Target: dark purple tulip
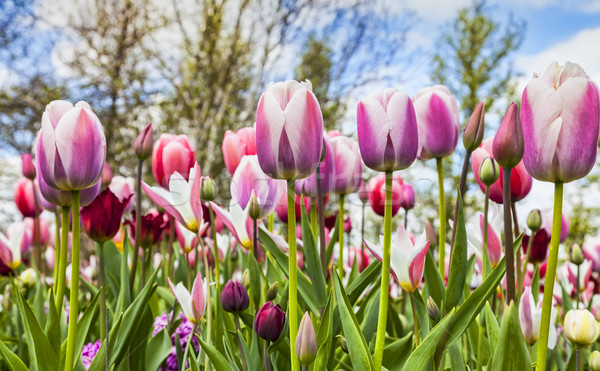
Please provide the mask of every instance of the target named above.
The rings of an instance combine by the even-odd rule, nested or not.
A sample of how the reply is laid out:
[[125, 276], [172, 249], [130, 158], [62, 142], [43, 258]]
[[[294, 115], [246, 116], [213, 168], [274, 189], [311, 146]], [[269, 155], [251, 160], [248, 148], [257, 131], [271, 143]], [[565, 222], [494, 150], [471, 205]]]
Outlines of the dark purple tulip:
[[119, 230], [121, 224], [121, 220], [124, 210], [132, 196], [130, 195], [121, 201], [118, 197], [113, 194], [111, 190], [108, 188], [102, 192], [87, 206], [81, 209], [81, 217], [85, 231], [91, 239], [99, 243], [103, 243], [108, 240], [113, 238]]
[[248, 308], [249, 304], [249, 297], [245, 287], [238, 282], [234, 282], [231, 280], [229, 280], [222, 290], [221, 299], [221, 303], [225, 311], [230, 312], [239, 312], [243, 311]]
[[285, 323], [285, 314], [279, 304], [273, 305], [273, 301], [269, 301], [260, 308], [256, 315], [254, 323], [254, 328], [258, 335], [259, 336], [264, 339], [273, 342], [277, 340], [281, 334]]

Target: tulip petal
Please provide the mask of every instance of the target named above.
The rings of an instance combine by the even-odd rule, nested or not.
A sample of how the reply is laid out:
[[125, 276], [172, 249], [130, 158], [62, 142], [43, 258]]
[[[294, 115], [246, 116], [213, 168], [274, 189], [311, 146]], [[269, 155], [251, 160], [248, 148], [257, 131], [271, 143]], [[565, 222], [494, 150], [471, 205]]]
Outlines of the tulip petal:
[[[381, 262], [382, 260], [383, 253], [382, 246], [377, 244], [370, 243], [368, 240], [364, 239], [364, 243], [367, 248], [373, 255], [377, 259]], [[398, 282], [398, 277], [396, 269], [396, 266], [391, 264], [391, 261], [390, 264], [390, 272], [393, 278]], [[393, 250], [392, 248], [392, 254], [390, 255], [393, 255], [394, 248]]]
[[173, 217], [183, 225], [188, 225], [184, 219], [177, 209], [172, 205], [175, 203], [170, 193], [166, 190], [159, 187], [152, 187], [148, 185], [144, 182], [142, 182], [142, 187], [151, 200], [164, 209], [167, 213]]
[[191, 296], [193, 304], [194, 312], [197, 320], [199, 321], [202, 317], [204, 313], [206, 306], [206, 298], [202, 278], [200, 272], [198, 272], [194, 280], [193, 285]]
[[381, 164], [383, 163], [385, 148], [390, 129], [389, 117], [380, 102], [374, 96], [369, 96], [358, 102], [357, 113], [357, 133], [359, 141], [360, 152], [364, 162], [370, 168], [383, 170]]

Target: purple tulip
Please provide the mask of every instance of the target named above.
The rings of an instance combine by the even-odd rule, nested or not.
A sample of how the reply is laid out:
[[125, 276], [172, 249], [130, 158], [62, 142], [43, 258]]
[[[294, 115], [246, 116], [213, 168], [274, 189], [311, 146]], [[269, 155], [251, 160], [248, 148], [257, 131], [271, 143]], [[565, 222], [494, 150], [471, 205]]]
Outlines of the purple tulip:
[[458, 107], [455, 99], [446, 86], [440, 85], [436, 85], [431, 87], [426, 87], [420, 90], [413, 99], [418, 125], [419, 148], [418, 153], [418, 158], [422, 160], [444, 157], [453, 153], [457, 144], [459, 133], [459, 122]]
[[279, 304], [273, 305], [272, 301], [269, 301], [260, 308], [255, 317], [254, 325], [254, 329], [261, 338], [273, 342], [277, 340], [281, 334], [285, 321], [286, 314], [281, 308]]
[[[44, 205], [45, 202], [58, 206], [65, 207], [71, 207], [71, 193], [68, 191], [57, 190], [51, 187], [46, 182], [42, 176], [36, 178], [35, 182], [38, 184], [40, 193], [43, 199], [41, 203], [43, 207], [47, 209]], [[89, 188], [80, 191], [79, 199], [81, 208], [82, 207], [89, 205], [96, 197], [100, 191], [101, 186], [101, 182], [97, 182], [96, 184]]]
[[[335, 186], [335, 164], [336, 164], [331, 140], [327, 134], [323, 132], [323, 140], [325, 147], [325, 158], [320, 162], [319, 169], [319, 177], [321, 184], [321, 188], [324, 195], [329, 194]], [[316, 171], [304, 179], [300, 179], [295, 182], [295, 192], [299, 195], [304, 196], [317, 197], [317, 174]]]
[[334, 192], [341, 194], [347, 194], [355, 192], [359, 189], [362, 179], [362, 162], [358, 146], [356, 141], [350, 138], [342, 136], [336, 136], [331, 139], [335, 162], [335, 179]]
[[42, 127], [37, 139], [37, 153], [38, 173], [50, 187], [65, 191], [76, 191], [86, 189], [95, 185], [101, 178], [106, 155], [106, 141], [101, 123], [87, 102], [80, 101], [74, 107], [70, 102], [58, 100], [48, 104], [42, 117]]
[[321, 110], [317, 99], [313, 93], [311, 82], [288, 81], [271, 84], [261, 97], [257, 109], [256, 132], [257, 155], [262, 170], [268, 175], [274, 178], [287, 180], [304, 178], [313, 173], [320, 162], [323, 140], [323, 122]]
[[494, 158], [503, 169], [514, 169], [521, 161], [523, 156], [524, 146], [524, 141], [519, 114], [519, 109], [517, 104], [512, 101], [503, 119], [493, 140], [492, 149]]
[[221, 303], [225, 311], [230, 312], [238, 312], [243, 311], [248, 308], [249, 304], [249, 298], [246, 288], [238, 282], [234, 282], [231, 280], [229, 280], [224, 287], [222, 291], [221, 298]]
[[387, 89], [381, 92], [372, 93], [358, 103], [357, 112], [357, 130], [360, 152], [363, 160], [368, 167], [377, 171], [391, 171], [405, 169], [413, 163], [417, 154], [418, 145], [417, 122], [412, 102], [406, 94], [393, 89]]
[[598, 89], [596, 85], [585, 73], [579, 65], [569, 62], [562, 66], [554, 62], [546, 70], [541, 77], [536, 77], [527, 84], [522, 96], [521, 119], [525, 143], [524, 156], [524, 163], [527, 170], [533, 177], [539, 180], [553, 182], [569, 182], [583, 177], [589, 173], [596, 161], [600, 116], [600, 107]]

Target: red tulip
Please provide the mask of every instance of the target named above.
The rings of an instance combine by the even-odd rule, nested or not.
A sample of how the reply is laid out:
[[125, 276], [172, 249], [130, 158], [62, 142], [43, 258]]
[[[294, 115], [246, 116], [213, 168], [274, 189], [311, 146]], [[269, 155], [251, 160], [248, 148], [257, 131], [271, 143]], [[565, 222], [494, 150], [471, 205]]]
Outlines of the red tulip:
[[[385, 173], [380, 173], [369, 181], [367, 187], [369, 201], [374, 212], [382, 217], [384, 216], [385, 202]], [[401, 206], [402, 198], [402, 189], [403, 181], [399, 176], [395, 175], [392, 185], [392, 216], [396, 215]]]
[[[165, 218], [163, 212], [159, 212], [152, 208], [149, 212], [141, 217], [141, 237], [140, 246], [147, 248], [152, 247], [160, 238], [164, 230], [168, 225], [168, 219]], [[131, 230], [131, 234], [135, 237], [135, 220], [136, 216], [135, 211], [132, 211], [132, 220], [127, 220], [125, 223], [129, 225]], [[134, 244], [133, 240], [131, 244]]]
[[182, 175], [184, 179], [188, 180], [190, 169], [194, 166], [195, 160], [195, 154], [186, 135], [162, 134], [159, 139], [155, 142], [152, 155], [152, 169], [155, 180], [164, 188], [168, 189], [171, 176], [175, 171]]
[[81, 217], [85, 231], [91, 239], [100, 244], [112, 239], [118, 231], [121, 224], [121, 219], [124, 211], [132, 195], [127, 196], [122, 200], [115, 196], [109, 188], [102, 192], [87, 206], [81, 209]]
[[26, 178], [22, 178], [18, 180], [15, 188], [14, 199], [18, 209], [24, 217], [35, 217], [39, 215], [42, 211], [39, 204], [36, 210], [35, 199], [34, 182]]

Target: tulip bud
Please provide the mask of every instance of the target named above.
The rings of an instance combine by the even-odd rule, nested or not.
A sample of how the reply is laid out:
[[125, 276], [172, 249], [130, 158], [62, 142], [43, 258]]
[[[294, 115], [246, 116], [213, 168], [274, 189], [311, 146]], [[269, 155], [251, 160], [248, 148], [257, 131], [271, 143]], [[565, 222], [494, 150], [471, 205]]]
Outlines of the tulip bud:
[[530, 230], [534, 232], [536, 232], [541, 228], [542, 224], [542, 220], [541, 211], [538, 209], [533, 209], [528, 216], [527, 220], [527, 224]]
[[260, 216], [261, 213], [260, 206], [258, 198], [253, 189], [248, 205], [248, 214], [253, 220], [257, 220]]
[[264, 339], [272, 342], [277, 340], [280, 336], [284, 326], [286, 316], [279, 304], [273, 305], [272, 301], [269, 301], [260, 308], [255, 317], [254, 325], [254, 329], [259, 336]]
[[270, 301], [274, 300], [277, 296], [278, 289], [278, 285], [277, 281], [270, 286], [266, 294], [266, 300]]
[[517, 104], [513, 102], [510, 105], [505, 115], [495, 136], [493, 144], [493, 156], [502, 168], [511, 169], [517, 166], [523, 157], [524, 149], [524, 141], [519, 112]]
[[201, 183], [201, 200], [207, 202], [212, 201], [215, 199], [216, 191], [216, 186], [214, 180], [209, 176], [202, 176]]
[[485, 124], [484, 123], [485, 106], [483, 102], [479, 102], [476, 106], [469, 120], [465, 126], [463, 133], [463, 143], [466, 149], [471, 152], [478, 148], [483, 140], [484, 128]]
[[102, 189], [106, 189], [111, 182], [112, 180], [113, 174], [110, 165], [106, 162], [105, 162], [103, 167], [101, 181], [101, 187]]
[[22, 162], [22, 172], [25, 177], [31, 180], [35, 179], [36, 175], [36, 171], [35, 166], [33, 162], [31, 154], [27, 153], [21, 156]]
[[430, 296], [427, 300], [427, 308], [428, 314], [432, 320], [433, 319], [435, 322], [439, 321], [440, 317], [440, 310], [436, 303], [434, 299]]
[[225, 311], [234, 313], [243, 311], [248, 308], [249, 304], [249, 297], [247, 291], [240, 283], [229, 280], [224, 287], [222, 291], [221, 298], [221, 303]]
[[431, 242], [431, 247], [433, 247], [437, 246], [437, 237], [433, 225], [428, 221], [427, 220], [425, 229], [426, 233], [426, 239]]
[[600, 324], [595, 319], [592, 313], [585, 309], [581, 309], [579, 310], [570, 310], [566, 315], [564, 321], [564, 333], [568, 340], [577, 345], [584, 346], [588, 346], [594, 343], [600, 334]]
[[338, 341], [339, 339], [339, 344], [342, 350], [347, 354], [348, 354], [348, 349], [347, 344], [345, 339], [346, 338], [341, 335], [337, 335]]
[[306, 311], [302, 319], [299, 327], [295, 345], [295, 349], [299, 362], [304, 366], [308, 366], [315, 360], [317, 352], [317, 343], [315, 330], [309, 313]]
[[500, 170], [497, 161], [491, 157], [487, 157], [481, 164], [479, 171], [479, 176], [481, 181], [487, 186], [491, 186], [498, 178], [500, 174]]
[[250, 284], [249, 270], [247, 269], [246, 269], [243, 271], [241, 283], [245, 288], [249, 288]]
[[600, 371], [600, 352], [597, 350], [596, 350], [592, 352], [589, 359], [589, 365], [592, 371]]
[[567, 248], [567, 250], [569, 257], [570, 262], [578, 266], [582, 264], [585, 258], [582, 249], [580, 245], [576, 243], [573, 243], [572, 245]]
[[139, 160], [144, 160], [151, 156], [153, 147], [153, 132], [152, 123], [149, 123], [140, 133], [136, 139], [134, 146], [134, 151], [137, 156]]
[[365, 204], [368, 202], [369, 192], [367, 189], [367, 187], [365, 181], [362, 181], [358, 192], [359, 198], [362, 203]]
[[35, 285], [37, 278], [36, 271], [32, 268], [26, 268], [19, 276], [20, 281], [26, 286], [31, 286]]

